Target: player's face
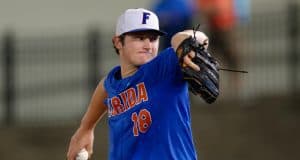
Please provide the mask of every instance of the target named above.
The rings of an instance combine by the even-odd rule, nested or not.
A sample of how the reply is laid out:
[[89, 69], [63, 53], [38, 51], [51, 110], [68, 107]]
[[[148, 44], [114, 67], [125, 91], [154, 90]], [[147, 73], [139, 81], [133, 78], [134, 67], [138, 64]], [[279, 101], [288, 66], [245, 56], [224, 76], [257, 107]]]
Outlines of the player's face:
[[159, 37], [157, 33], [151, 32], [137, 32], [133, 33], [130, 33], [126, 34], [124, 39], [124, 43], [120, 50], [120, 57], [124, 64], [125, 63], [126, 63], [130, 65], [139, 66], [144, 64], [150, 61], [157, 56], [158, 49], [159, 45]]

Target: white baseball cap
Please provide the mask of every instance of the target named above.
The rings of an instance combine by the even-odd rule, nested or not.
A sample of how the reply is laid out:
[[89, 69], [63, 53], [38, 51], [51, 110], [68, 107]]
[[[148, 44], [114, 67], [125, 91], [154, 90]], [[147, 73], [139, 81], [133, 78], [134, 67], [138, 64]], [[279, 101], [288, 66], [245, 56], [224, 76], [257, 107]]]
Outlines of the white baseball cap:
[[116, 31], [115, 35], [118, 36], [119, 36], [125, 33], [143, 31], [154, 31], [158, 33], [160, 35], [165, 35], [166, 33], [160, 30], [159, 29], [159, 22], [158, 18], [156, 14], [148, 10], [141, 8], [137, 8], [139, 9], [127, 9], [118, 19], [116, 27]]

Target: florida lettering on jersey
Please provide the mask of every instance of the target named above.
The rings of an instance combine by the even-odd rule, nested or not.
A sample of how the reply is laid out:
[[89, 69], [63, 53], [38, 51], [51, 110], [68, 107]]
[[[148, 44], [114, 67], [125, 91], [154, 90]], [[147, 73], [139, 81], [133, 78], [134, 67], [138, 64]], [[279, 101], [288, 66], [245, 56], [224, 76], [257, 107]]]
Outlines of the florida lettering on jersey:
[[139, 83], [134, 87], [129, 88], [119, 94], [118, 95], [108, 99], [108, 105], [109, 103], [108, 111], [108, 115], [109, 117], [113, 116], [118, 115], [130, 109], [143, 102], [149, 101], [148, 100], [148, 95], [146, 87], [143, 81], [142, 83]]

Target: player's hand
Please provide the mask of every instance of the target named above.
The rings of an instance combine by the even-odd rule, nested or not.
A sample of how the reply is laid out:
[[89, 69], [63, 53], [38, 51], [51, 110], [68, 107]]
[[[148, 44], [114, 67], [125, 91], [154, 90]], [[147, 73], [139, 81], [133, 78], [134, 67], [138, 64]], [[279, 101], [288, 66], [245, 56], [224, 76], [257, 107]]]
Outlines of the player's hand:
[[78, 152], [83, 148], [86, 148], [89, 154], [89, 158], [92, 155], [93, 151], [94, 132], [93, 130], [87, 130], [80, 128], [79, 128], [72, 137], [69, 146], [67, 156], [67, 160], [75, 160], [76, 157]]
[[[176, 51], [178, 47], [183, 41], [191, 36], [196, 36], [196, 38], [199, 43], [204, 45], [205, 49], [209, 48], [208, 47], [208, 37], [202, 32], [198, 31], [194, 32], [193, 30], [184, 30], [186, 31], [179, 32], [175, 34], [172, 38], [171, 42], [172, 46], [174, 49]], [[199, 66], [195, 64], [192, 60], [195, 56], [196, 55], [194, 51], [189, 52], [187, 55], [183, 57], [183, 67], [189, 67], [196, 71], [198, 71], [200, 70]]]
[[195, 53], [196, 52], [192, 51], [190, 52], [185, 56], [183, 58], [183, 67], [189, 67], [196, 71], [200, 71], [200, 67], [193, 62], [192, 59], [193, 58], [195, 57]]

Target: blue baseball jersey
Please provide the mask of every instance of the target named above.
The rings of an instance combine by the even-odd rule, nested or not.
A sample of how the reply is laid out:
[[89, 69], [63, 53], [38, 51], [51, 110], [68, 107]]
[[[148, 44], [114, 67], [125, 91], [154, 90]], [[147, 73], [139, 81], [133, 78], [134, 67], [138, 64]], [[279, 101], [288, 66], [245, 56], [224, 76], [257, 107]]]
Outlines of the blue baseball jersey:
[[166, 160], [193, 160], [197, 158], [192, 136], [189, 97], [188, 88], [187, 83], [183, 80], [182, 75], [176, 54], [172, 48], [168, 48], [163, 51], [155, 58], [149, 62], [141, 66], [134, 75], [122, 79], [121, 76], [120, 66], [115, 67], [108, 75], [104, 83], [104, 87], [108, 94], [108, 98], [104, 101], [108, 107], [109, 139], [109, 160], [155, 160], [159, 159]]

